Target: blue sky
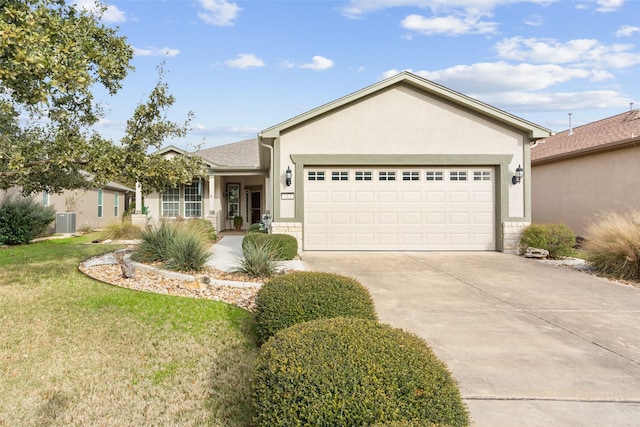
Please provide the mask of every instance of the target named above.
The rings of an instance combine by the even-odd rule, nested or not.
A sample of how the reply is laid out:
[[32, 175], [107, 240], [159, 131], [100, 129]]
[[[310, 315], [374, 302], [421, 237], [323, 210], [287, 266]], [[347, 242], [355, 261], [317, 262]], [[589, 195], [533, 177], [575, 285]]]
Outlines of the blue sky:
[[[144, 100], [158, 80], [156, 67], [165, 60], [166, 81], [177, 100], [168, 117], [182, 122], [191, 110], [195, 115], [188, 138], [167, 143], [189, 149], [198, 144], [206, 147], [253, 138], [259, 131], [372, 84], [404, 69], [558, 132], [568, 128], [570, 112], [573, 127], [627, 111], [633, 101], [640, 108], [640, 0], [521, 0], [278, 0], [229, 1], [222, 0], [108, 0], [103, 23], [116, 27], [135, 49], [134, 69], [123, 83], [123, 89], [113, 98], [98, 92], [98, 99], [106, 106], [106, 116], [97, 131], [117, 141], [136, 105]], [[92, 4], [92, 0], [76, 0], [77, 5]]]

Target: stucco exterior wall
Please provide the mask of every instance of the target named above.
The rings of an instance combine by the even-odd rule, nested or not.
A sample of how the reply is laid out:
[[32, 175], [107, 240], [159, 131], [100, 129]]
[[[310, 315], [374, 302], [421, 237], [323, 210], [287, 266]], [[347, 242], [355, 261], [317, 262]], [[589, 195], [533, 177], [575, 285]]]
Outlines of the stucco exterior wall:
[[640, 194], [637, 187], [640, 182], [640, 147], [632, 147], [549, 163], [532, 165], [532, 222], [537, 223], [565, 223], [578, 235], [588, 237], [588, 225], [601, 213], [612, 210], [623, 212], [640, 208]]
[[[294, 200], [283, 200], [276, 195], [276, 201], [279, 205], [279, 219], [284, 220], [296, 218], [296, 207], [302, 194], [296, 191], [296, 177], [288, 188], [285, 184], [284, 172], [289, 165], [294, 170], [292, 155], [308, 154], [347, 155], [408, 155], [424, 154], [448, 156], [453, 162], [457, 156], [491, 155], [505, 155], [511, 158], [508, 168], [510, 174], [501, 178], [509, 180], [508, 199], [507, 216], [513, 218], [524, 218], [528, 214], [525, 202], [525, 185], [511, 185], [510, 178], [518, 165], [526, 165], [529, 147], [524, 145], [525, 135], [483, 117], [406, 86], [393, 86], [381, 92], [290, 130], [281, 135], [276, 153], [276, 187], [279, 183], [280, 193], [295, 193]], [[525, 170], [525, 179], [530, 172]]]

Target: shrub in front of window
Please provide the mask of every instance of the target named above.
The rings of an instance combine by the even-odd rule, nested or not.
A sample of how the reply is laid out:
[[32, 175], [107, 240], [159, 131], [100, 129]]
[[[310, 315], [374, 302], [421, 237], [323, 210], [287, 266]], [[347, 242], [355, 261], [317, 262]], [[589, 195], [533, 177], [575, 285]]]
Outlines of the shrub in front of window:
[[456, 383], [444, 363], [437, 358], [427, 344], [416, 335], [370, 320], [351, 318], [333, 318], [305, 322], [280, 331], [261, 347], [253, 373], [252, 384], [252, 395], [256, 413], [255, 422], [258, 427], [279, 425], [298, 426], [306, 425], [319, 427], [384, 425], [396, 421], [410, 420], [416, 423], [430, 422], [450, 426], [466, 426], [469, 422], [468, 414]]
[[573, 231], [565, 224], [532, 224], [523, 230], [520, 242], [520, 253], [524, 253], [529, 247], [548, 250], [550, 258], [554, 259], [571, 256], [574, 252], [574, 248], [576, 244], [576, 237]]
[[588, 233], [589, 238], [582, 247], [588, 252], [588, 261], [601, 272], [611, 277], [634, 281], [640, 281], [640, 212], [633, 211], [628, 213], [609, 212], [602, 215], [589, 226]]
[[321, 318], [342, 317], [353, 317], [376, 320], [377, 317], [372, 299], [367, 289], [354, 279], [336, 274], [318, 272], [298, 271], [273, 278], [260, 289], [256, 296], [256, 331], [260, 342], [266, 342], [268, 338], [280, 330], [296, 324]]
[[275, 260], [280, 261], [293, 259], [297, 256], [298, 246], [297, 239], [291, 235], [283, 234], [246, 233], [248, 234], [244, 237], [242, 245], [244, 253], [245, 251], [245, 247], [248, 242], [254, 242], [257, 244], [265, 244], [269, 243], [273, 248], [275, 252]]
[[0, 202], [0, 244], [13, 245], [26, 244], [45, 232], [50, 224], [55, 221], [55, 211], [53, 207], [46, 207], [30, 198], [22, 197], [7, 197]]

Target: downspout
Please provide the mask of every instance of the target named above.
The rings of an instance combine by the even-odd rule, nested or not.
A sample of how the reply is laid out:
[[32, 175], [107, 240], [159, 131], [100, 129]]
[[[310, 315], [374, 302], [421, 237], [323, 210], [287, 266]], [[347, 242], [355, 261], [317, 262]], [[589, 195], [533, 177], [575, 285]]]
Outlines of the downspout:
[[262, 136], [258, 136], [258, 140], [260, 145], [264, 147], [269, 149], [270, 155], [269, 173], [270, 183], [271, 188], [269, 189], [269, 193], [271, 201], [271, 205], [270, 214], [271, 215], [270, 222], [273, 221], [273, 212], [275, 209], [275, 201], [273, 195], [274, 174], [274, 170], [273, 166], [274, 162], [274, 155], [273, 146], [270, 145], [263, 142]]

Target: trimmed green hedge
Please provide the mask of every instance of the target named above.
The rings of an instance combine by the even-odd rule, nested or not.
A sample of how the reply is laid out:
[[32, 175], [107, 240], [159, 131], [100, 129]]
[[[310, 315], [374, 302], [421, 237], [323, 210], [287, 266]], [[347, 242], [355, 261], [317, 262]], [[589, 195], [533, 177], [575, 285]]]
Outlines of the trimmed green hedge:
[[296, 324], [321, 318], [340, 317], [355, 317], [376, 320], [377, 316], [371, 296], [365, 287], [352, 278], [330, 273], [299, 271], [276, 277], [264, 285], [258, 292], [256, 296], [256, 328], [258, 336], [260, 342], [266, 342], [268, 338], [280, 330]]
[[297, 239], [291, 235], [283, 234], [268, 234], [256, 232], [252, 232], [245, 235], [242, 246], [244, 251], [248, 242], [254, 242], [259, 245], [270, 244], [274, 251], [274, 260], [278, 261], [285, 260], [291, 260], [296, 257], [298, 249]]
[[549, 250], [549, 257], [554, 259], [572, 255], [574, 251], [573, 249], [576, 244], [576, 237], [573, 231], [565, 224], [532, 224], [523, 230], [520, 242], [520, 252], [524, 253], [528, 247]]
[[348, 318], [332, 318], [302, 323], [280, 331], [261, 347], [254, 370], [252, 381], [252, 394], [256, 415], [256, 426], [293, 425], [310, 425], [319, 427], [350, 426], [365, 426], [396, 421], [430, 422], [454, 426], [466, 426], [469, 421], [467, 411], [456, 384], [444, 363], [439, 360], [425, 342], [415, 335], [371, 320]]

